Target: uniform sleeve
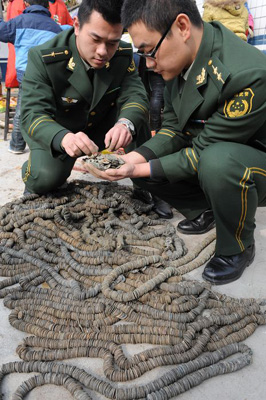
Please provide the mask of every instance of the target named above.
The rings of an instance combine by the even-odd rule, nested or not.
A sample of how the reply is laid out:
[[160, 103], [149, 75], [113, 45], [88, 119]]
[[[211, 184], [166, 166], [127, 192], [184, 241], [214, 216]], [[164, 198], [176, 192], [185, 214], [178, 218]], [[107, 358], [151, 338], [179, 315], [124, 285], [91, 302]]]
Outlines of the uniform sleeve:
[[172, 106], [171, 100], [171, 96], [167, 83], [164, 92], [164, 105], [163, 120], [162, 127], [159, 132], [148, 141], [142, 146], [136, 150], [140, 154], [144, 156], [147, 161], [157, 158], [163, 157], [170, 154], [175, 153], [181, 149], [185, 147], [191, 142], [190, 137], [182, 133], [179, 127], [179, 122], [177, 117]]
[[[204, 128], [199, 135], [192, 139], [191, 144], [177, 151], [171, 152], [170, 146], [168, 146], [169, 151], [168, 155], [160, 156], [161, 150], [157, 151], [157, 157], [158, 157], [167, 180], [171, 182], [188, 179], [198, 174], [198, 165], [201, 155], [205, 148], [215, 143], [225, 141], [252, 145], [253, 136], [266, 121], [266, 95], [265, 91], [266, 79], [266, 71], [262, 69], [256, 69], [248, 72], [248, 76], [252, 77], [247, 87], [241, 89], [243, 82], [247, 80], [247, 71], [240, 73], [232, 79], [227, 88], [225, 88], [220, 98], [217, 111], [210, 116], [205, 124]], [[236, 88], [236, 92], [232, 92], [232, 88]], [[152, 139], [158, 140], [156, 136]]]
[[0, 42], [9, 43], [10, 43], [14, 44], [16, 36], [16, 25], [14, 20], [11, 20], [7, 22], [4, 22], [3, 19], [0, 23]]
[[26, 142], [35, 142], [36, 145], [40, 145], [45, 149], [52, 153], [52, 142], [54, 137], [60, 132], [65, 131], [65, 133], [70, 132], [54, 120], [56, 108], [55, 99], [56, 97], [50, 81], [46, 73], [45, 67], [40, 54], [37, 50], [31, 49], [28, 54], [28, 62], [22, 84], [21, 124], [22, 134]]
[[133, 122], [137, 133], [141, 127], [148, 121], [149, 106], [146, 91], [137, 72], [133, 58], [132, 56], [132, 60], [128, 67], [123, 80], [121, 86], [120, 94], [117, 100], [117, 105], [119, 112], [118, 118], [126, 118]]

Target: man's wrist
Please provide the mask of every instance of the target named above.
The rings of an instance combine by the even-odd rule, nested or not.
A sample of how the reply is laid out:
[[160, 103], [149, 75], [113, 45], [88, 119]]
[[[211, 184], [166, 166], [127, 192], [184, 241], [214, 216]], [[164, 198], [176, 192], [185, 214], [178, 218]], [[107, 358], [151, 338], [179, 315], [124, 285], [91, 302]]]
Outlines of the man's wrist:
[[134, 136], [136, 134], [134, 125], [130, 120], [123, 118], [122, 120], [122, 118], [118, 120], [115, 125], [120, 124], [124, 125], [129, 131], [132, 136]]

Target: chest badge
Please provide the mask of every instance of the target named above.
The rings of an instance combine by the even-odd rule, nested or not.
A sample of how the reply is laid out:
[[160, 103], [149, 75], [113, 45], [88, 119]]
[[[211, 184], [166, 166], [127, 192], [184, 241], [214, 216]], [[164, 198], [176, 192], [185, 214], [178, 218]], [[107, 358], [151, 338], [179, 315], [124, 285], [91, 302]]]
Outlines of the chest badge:
[[196, 84], [198, 85], [204, 83], [206, 78], [206, 72], [205, 68], [202, 68], [201, 74], [199, 74], [196, 78], [196, 82], [197, 80]]
[[235, 94], [233, 98], [225, 102], [224, 111], [225, 116], [229, 118], [234, 118], [243, 116], [251, 112], [252, 108], [252, 103], [254, 95], [254, 93], [251, 88], [246, 88], [241, 92], [237, 94]]
[[63, 101], [68, 103], [69, 104], [74, 103], [74, 104], [78, 102], [78, 101], [79, 100], [68, 97], [62, 97], [62, 99]]
[[68, 68], [72, 71], [73, 71], [75, 67], [75, 63], [73, 59], [73, 57], [71, 57], [68, 63]]

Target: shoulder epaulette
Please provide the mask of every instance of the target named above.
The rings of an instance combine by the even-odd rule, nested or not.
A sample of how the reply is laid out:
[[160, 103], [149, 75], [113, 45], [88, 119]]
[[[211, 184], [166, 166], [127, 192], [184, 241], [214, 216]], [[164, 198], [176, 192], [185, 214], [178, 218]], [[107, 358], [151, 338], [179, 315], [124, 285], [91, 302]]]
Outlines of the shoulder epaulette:
[[221, 92], [222, 88], [230, 74], [228, 70], [217, 57], [214, 56], [209, 60], [207, 64], [207, 68], [206, 68], [209, 75], [212, 79], [215, 84]]
[[53, 48], [42, 50], [41, 51], [43, 62], [46, 64], [55, 62], [60, 61], [67, 60], [71, 57], [72, 53], [70, 49], [67, 47], [59, 47], [57, 48]]
[[118, 48], [115, 54], [115, 56], [131, 56], [133, 51], [132, 46], [130, 43], [122, 41], [120, 41], [119, 44]]

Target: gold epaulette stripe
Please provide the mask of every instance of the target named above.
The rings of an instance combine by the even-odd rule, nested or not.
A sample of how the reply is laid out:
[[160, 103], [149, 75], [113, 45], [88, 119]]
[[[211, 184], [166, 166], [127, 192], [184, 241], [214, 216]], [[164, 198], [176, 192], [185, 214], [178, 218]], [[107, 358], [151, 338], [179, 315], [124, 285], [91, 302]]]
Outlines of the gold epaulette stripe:
[[32, 137], [33, 135], [33, 133], [36, 128], [40, 123], [47, 122], [51, 122], [55, 123], [55, 121], [53, 119], [49, 118], [45, 119], [40, 120], [37, 124], [36, 123], [32, 130], [31, 135]]
[[240, 182], [239, 183], [241, 187], [242, 185], [241, 198], [242, 210], [241, 215], [235, 237], [240, 247], [241, 251], [244, 251], [245, 249], [244, 245], [241, 239], [240, 238], [243, 230], [247, 212], [247, 195], [249, 187], [246, 183], [250, 177], [251, 172], [249, 168], [246, 168], [244, 175]]
[[186, 148], [186, 154], [195, 172], [197, 172], [197, 169], [194, 164], [192, 159], [189, 154], [188, 150], [190, 149], [188, 148]]
[[56, 53], [54, 52], [44, 55], [42, 55], [43, 59], [45, 57], [54, 57], [58, 55], [64, 55], [62, 54], [68, 55], [68, 51], [66, 49], [64, 52], [60, 52]]

